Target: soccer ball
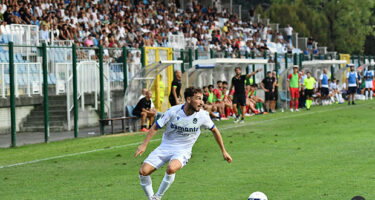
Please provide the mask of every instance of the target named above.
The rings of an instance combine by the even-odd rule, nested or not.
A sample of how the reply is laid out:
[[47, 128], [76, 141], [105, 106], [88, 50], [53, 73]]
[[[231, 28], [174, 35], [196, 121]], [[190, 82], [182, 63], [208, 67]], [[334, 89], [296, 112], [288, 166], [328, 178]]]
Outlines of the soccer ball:
[[254, 192], [249, 196], [248, 200], [268, 200], [267, 196], [263, 193], [258, 191], [256, 192]]

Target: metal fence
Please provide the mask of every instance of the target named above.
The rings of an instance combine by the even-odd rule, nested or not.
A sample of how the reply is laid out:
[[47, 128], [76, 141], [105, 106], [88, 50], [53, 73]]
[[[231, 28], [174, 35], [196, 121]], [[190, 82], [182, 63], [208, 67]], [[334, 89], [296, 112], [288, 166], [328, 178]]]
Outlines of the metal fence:
[[[299, 65], [302, 69], [302, 61], [314, 59], [339, 59], [340, 55], [330, 54], [323, 55], [285, 54], [251, 53], [243, 51], [231, 52], [210, 50], [190, 49], [171, 50], [151, 47], [138, 49], [91, 47], [93, 48], [60, 45], [62, 46], [55, 46], [43, 44], [43, 46], [17, 45], [11, 43], [0, 45], [0, 103], [0, 111], [2, 119], [0, 123], [0, 132], [5, 133], [11, 133], [11, 146], [16, 146], [16, 132], [44, 132], [38, 135], [40, 142], [48, 142], [50, 138], [50, 132], [62, 132], [72, 130], [69, 134], [73, 137], [79, 137], [85, 128], [92, 128], [87, 131], [104, 134], [106, 130], [104, 125], [100, 125], [99, 120], [114, 117], [123, 116], [124, 102], [124, 95], [127, 90], [132, 100], [137, 100], [143, 86], [133, 84], [134, 88], [128, 88], [129, 82], [141, 71], [147, 71], [147, 65], [151, 64], [163, 59], [183, 60], [183, 64], [173, 66], [175, 70], [179, 69], [183, 72], [195, 67], [192, 62], [198, 59], [221, 58], [239, 58], [268, 59], [268, 65], [250, 65], [245, 68], [246, 72], [251, 72], [261, 67], [264, 73], [259, 73], [253, 77], [253, 82], [258, 83], [264, 78], [267, 71], [275, 70], [280, 74], [292, 65]], [[158, 106], [161, 110], [168, 106], [168, 96], [171, 74], [155, 71], [163, 76], [156, 75], [157, 81], [166, 83], [161, 93], [159, 86], [147, 87], [152, 89], [156, 95], [164, 95]], [[201, 86], [213, 83], [220, 79], [229, 79], [233, 70], [227, 72], [213, 71], [211, 79], [207, 78], [201, 81]], [[359, 66], [374, 60], [373, 56], [353, 55], [346, 59]], [[149, 83], [154, 84], [156, 79]]]

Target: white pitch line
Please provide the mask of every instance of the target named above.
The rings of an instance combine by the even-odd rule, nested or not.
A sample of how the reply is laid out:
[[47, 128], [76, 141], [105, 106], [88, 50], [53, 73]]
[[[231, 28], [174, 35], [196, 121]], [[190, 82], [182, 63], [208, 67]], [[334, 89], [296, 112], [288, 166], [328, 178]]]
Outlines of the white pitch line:
[[[115, 146], [108, 148], [95, 149], [93, 150], [68, 154], [40, 159], [29, 161], [17, 163], [8, 165], [0, 166], [0, 169], [30, 164], [56, 159], [69, 157], [86, 154], [91, 153], [120, 148], [137, 145], [141, 144], [143, 142], [136, 142], [138, 143], [134, 143], [128, 144]], [[366, 104], [361, 104], [356, 106], [344, 107], [336, 108], [327, 110], [315, 111], [304, 112], [304, 113], [292, 115], [289, 116], [276, 118], [257, 121], [248, 122], [240, 125], [232, 126], [220, 128], [222, 130], [230, 129], [235, 128], [246, 126], [253, 124], [256, 124], [279, 120], [292, 118], [319, 113], [327, 112], [335, 110], [348, 109], [354, 108], [365, 105], [370, 104], [368, 103], [364, 103]], [[150, 140], [150, 142], [160, 141], [162, 139], [153, 139], [155, 140]]]
[[[86, 154], [96, 152], [115, 149], [120, 148], [137, 145], [143, 143], [141, 142], [137, 142], [139, 143], [134, 143], [122, 145], [115, 146], [107, 148], [96, 149], [88, 151], [80, 152], [69, 154], [62, 155], [58, 156], [48, 157], [49, 158], [40, 159], [29, 161], [18, 163], [8, 165], [0, 166], [0, 169], [5, 168], [13, 167], [23, 165], [29, 164], [36, 163], [43, 161], [46, 161], [56, 159], [69, 157]], [[153, 139], [155, 140], [150, 140], [150, 142], [160, 141], [162, 139]]]

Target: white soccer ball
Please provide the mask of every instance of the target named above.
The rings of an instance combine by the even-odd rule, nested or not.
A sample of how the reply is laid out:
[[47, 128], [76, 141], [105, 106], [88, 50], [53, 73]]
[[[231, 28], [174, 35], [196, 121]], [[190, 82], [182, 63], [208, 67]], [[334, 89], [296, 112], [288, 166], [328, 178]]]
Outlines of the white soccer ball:
[[267, 196], [263, 193], [258, 191], [256, 192], [254, 192], [249, 196], [248, 200], [268, 200]]

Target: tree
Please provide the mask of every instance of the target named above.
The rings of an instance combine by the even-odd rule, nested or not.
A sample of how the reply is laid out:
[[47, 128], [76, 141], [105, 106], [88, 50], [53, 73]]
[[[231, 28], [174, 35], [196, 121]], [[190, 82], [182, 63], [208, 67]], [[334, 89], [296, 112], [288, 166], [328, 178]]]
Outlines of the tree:
[[345, 53], [363, 53], [366, 38], [372, 31], [371, 23], [374, 4], [373, 0], [299, 0], [274, 0], [272, 4], [265, 12], [266, 17], [268, 17], [273, 21], [279, 23], [283, 27], [290, 23], [294, 28], [294, 30], [298, 32], [300, 36], [310, 37], [311, 36], [317, 40], [321, 46], [327, 46], [329, 50], [332, 50]]

